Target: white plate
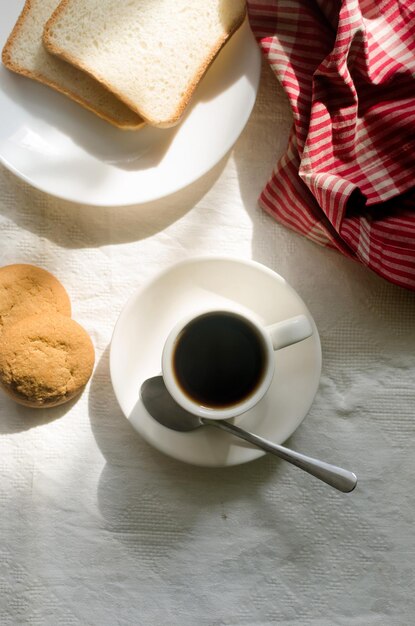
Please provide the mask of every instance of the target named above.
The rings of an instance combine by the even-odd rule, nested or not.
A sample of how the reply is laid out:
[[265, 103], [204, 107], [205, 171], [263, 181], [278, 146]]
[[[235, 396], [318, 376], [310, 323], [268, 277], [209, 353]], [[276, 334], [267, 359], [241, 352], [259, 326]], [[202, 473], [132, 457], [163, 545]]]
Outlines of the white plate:
[[321, 350], [318, 332], [310, 313], [297, 293], [277, 274], [258, 263], [223, 257], [204, 257], [190, 259], [176, 265], [159, 275], [131, 297], [123, 310], [115, 327], [110, 349], [110, 371], [115, 394], [123, 412], [137, 432], [155, 448], [175, 458], [195, 465], [212, 466], [228, 466], [243, 463], [263, 456], [263, 452], [225, 433], [207, 428], [187, 433], [174, 432], [162, 426], [152, 418], [145, 408], [140, 397], [141, 384], [148, 378], [160, 374], [162, 349], [167, 335], [176, 322], [187, 315], [208, 307], [221, 307], [231, 303], [241, 311], [250, 312], [260, 323], [269, 324], [302, 313], [308, 316], [315, 332], [311, 338], [276, 352], [276, 370], [270, 390], [255, 408], [235, 419], [236, 424], [280, 444], [291, 435], [308, 413], [318, 387], [321, 371]]
[[[1, 67], [0, 72], [0, 160], [9, 169], [30, 184], [50, 194], [76, 202], [100, 206], [128, 205], [154, 200], [172, 193], [191, 183], [208, 171], [228, 152], [244, 128], [254, 105], [260, 77], [260, 51], [246, 22], [220, 53], [198, 88], [187, 114], [179, 126], [171, 129], [146, 128], [136, 132], [118, 130], [62, 95], [36, 82], [16, 75]], [[23, 5], [23, 1], [0, 0], [0, 47], [2, 48]]]

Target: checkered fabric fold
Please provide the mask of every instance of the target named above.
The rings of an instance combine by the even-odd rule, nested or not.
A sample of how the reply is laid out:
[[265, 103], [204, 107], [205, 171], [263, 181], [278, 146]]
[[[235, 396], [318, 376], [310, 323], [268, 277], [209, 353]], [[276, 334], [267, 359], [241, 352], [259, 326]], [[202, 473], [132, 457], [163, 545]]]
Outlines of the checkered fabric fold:
[[253, 31], [290, 101], [294, 119], [288, 146], [260, 197], [260, 205], [285, 225], [319, 243], [337, 249], [361, 262], [391, 282], [415, 290], [415, 0], [300, 0], [248, 0], [249, 17]]

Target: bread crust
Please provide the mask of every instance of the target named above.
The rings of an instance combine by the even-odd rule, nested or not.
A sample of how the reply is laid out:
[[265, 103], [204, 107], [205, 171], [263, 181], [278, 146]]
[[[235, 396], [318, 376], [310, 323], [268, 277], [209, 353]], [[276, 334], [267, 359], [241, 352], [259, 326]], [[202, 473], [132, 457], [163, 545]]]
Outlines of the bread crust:
[[[136, 122], [124, 122], [101, 109], [96, 108], [89, 102], [80, 95], [65, 88], [44, 76], [42, 73], [29, 70], [14, 63], [12, 59], [12, 49], [15, 42], [32, 7], [32, 0], [26, 0], [25, 4], [12, 31], [5, 44], [2, 51], [2, 62], [4, 66], [15, 73], [29, 78], [46, 85], [59, 92], [76, 102], [102, 119], [121, 129], [128, 130], [136, 130], [145, 125], [144, 119], [138, 115]], [[101, 88], [105, 88], [101, 83]], [[137, 113], [131, 110], [133, 114]]]
[[124, 94], [114, 88], [107, 82], [105, 78], [98, 73], [94, 73], [87, 65], [62, 49], [54, 43], [51, 31], [55, 23], [59, 17], [65, 10], [71, 0], [62, 0], [45, 25], [43, 37], [43, 42], [47, 50], [56, 56], [70, 63], [84, 72], [99, 82], [99, 83], [123, 102], [132, 110], [142, 117], [149, 125], [164, 128], [170, 127], [176, 125], [180, 120], [198, 84], [220, 51], [233, 34], [240, 28], [246, 18], [247, 12], [246, 5], [225, 36], [219, 39], [213, 47], [208, 55], [205, 63], [200, 67], [182, 98], [174, 113], [169, 120], [158, 120], [147, 115], [132, 101]]

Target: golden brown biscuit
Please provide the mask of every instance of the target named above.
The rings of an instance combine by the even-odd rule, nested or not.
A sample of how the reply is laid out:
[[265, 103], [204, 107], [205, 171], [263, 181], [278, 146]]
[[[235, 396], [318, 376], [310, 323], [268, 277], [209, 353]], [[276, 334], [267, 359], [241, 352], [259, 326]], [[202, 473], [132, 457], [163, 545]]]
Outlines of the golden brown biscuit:
[[0, 333], [8, 326], [26, 317], [36, 314], [55, 312], [71, 316], [71, 306], [69, 297], [61, 283], [51, 274], [45, 270], [28, 264], [16, 264], [0, 267]]
[[64, 403], [79, 394], [90, 378], [94, 363], [94, 350], [90, 337], [80, 325], [69, 317], [59, 314], [46, 314], [27, 317], [4, 329], [0, 337], [0, 385], [16, 401], [27, 406], [42, 408], [54, 406]]

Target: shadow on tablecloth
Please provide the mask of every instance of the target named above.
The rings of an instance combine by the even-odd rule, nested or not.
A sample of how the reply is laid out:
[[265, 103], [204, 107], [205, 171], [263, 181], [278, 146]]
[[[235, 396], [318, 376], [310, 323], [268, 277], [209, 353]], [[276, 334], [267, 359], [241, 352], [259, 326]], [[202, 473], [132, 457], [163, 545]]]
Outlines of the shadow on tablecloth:
[[[204, 196], [214, 184], [221, 174], [229, 157], [228, 153], [212, 170], [184, 189], [162, 199], [142, 204], [123, 207], [99, 207], [80, 205], [63, 200], [58, 200], [24, 183], [0, 165], [0, 184], [3, 179], [11, 191], [12, 203], [3, 202], [1, 213], [21, 228], [29, 231], [39, 237], [45, 238], [62, 247], [70, 249], [97, 248], [101, 246], [120, 244], [146, 239], [165, 229], [188, 213]], [[15, 211], [15, 206], [21, 207], [20, 211]]]
[[97, 496], [98, 504], [106, 529], [133, 548], [136, 543], [142, 554], [143, 542], [148, 544], [148, 553], [154, 556], [168, 549], [169, 537], [173, 545], [180, 540], [181, 534], [186, 535], [187, 542], [197, 520], [201, 519], [210, 511], [209, 520], [216, 519], [219, 528], [224, 528], [227, 521], [243, 501], [254, 503], [253, 510], [258, 512], [263, 523], [275, 524], [274, 504], [263, 498], [267, 483], [274, 488], [279, 478], [281, 461], [268, 455], [248, 464], [227, 468], [204, 468], [187, 465], [163, 455], [148, 445], [132, 428], [121, 412], [112, 389], [109, 372], [109, 347], [106, 348], [97, 365], [89, 391], [89, 413], [92, 432], [106, 461], [99, 480]]
[[[0, 422], [0, 435], [7, 435], [26, 431], [52, 422], [60, 418], [68, 412], [74, 406], [81, 396], [77, 396], [70, 401], [62, 405], [50, 408], [40, 409], [32, 408], [20, 405], [3, 393], [2, 392], [0, 400], [5, 410], [2, 413], [2, 418]], [[7, 406], [10, 406], [10, 410], [8, 410]]]

